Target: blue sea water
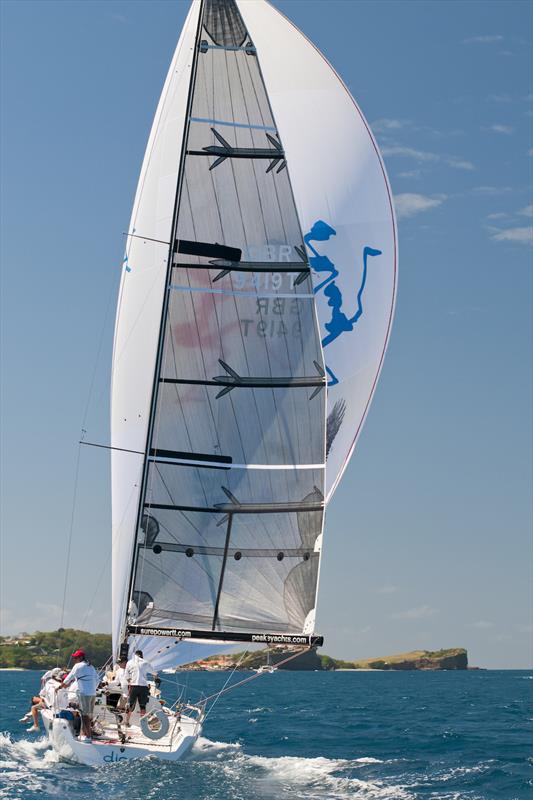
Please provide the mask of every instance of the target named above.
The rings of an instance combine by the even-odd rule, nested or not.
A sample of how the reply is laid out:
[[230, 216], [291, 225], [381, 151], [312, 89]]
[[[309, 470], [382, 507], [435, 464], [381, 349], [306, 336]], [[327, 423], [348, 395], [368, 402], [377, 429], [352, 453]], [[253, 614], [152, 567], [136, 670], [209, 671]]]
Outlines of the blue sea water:
[[[77, 800], [212, 800], [343, 800], [350, 798], [393, 800], [428, 798], [435, 800], [530, 800], [533, 796], [532, 700], [533, 673], [524, 671], [470, 671], [466, 672], [279, 672], [268, 674], [220, 698], [206, 722], [202, 735], [187, 761], [170, 764], [152, 759], [94, 769], [59, 763], [43, 736], [28, 733], [18, 721], [39, 684], [40, 672], [0, 672], [0, 798], [16, 799], [73, 797]], [[210, 693], [221, 688], [229, 673], [189, 673], [186, 677], [189, 689]], [[173, 676], [166, 676], [165, 695], [170, 701], [177, 691]]]

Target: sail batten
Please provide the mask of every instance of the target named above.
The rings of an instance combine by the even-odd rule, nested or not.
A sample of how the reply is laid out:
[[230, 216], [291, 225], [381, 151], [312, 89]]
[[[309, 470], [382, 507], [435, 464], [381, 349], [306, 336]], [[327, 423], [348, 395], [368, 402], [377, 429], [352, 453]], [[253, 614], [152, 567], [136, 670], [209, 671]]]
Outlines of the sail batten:
[[203, 512], [220, 513], [249, 514], [290, 513], [294, 513], [302, 511], [323, 511], [324, 504], [302, 503], [270, 503], [256, 504], [252, 503], [244, 504], [232, 505], [220, 503], [212, 507], [205, 506], [189, 506], [149, 502], [145, 504], [145, 509], [178, 510], [185, 510]]
[[228, 126], [238, 128], [243, 128], [267, 131], [277, 133], [277, 129], [275, 127], [256, 124], [225, 120], [200, 118], [196, 117], [191, 117], [189, 121], [193, 122], [204, 123], [211, 125]]
[[[275, 299], [292, 299], [295, 297], [294, 293], [280, 293], [270, 292], [272, 293], [263, 292], [260, 294], [250, 290], [235, 290], [221, 289], [210, 287], [199, 287], [171, 284], [168, 288], [173, 291], [178, 291], [194, 293], [200, 293], [216, 295], [223, 295], [227, 296], [255, 298], [256, 300]], [[314, 293], [305, 294], [301, 293], [297, 295], [298, 300], [310, 300], [314, 301]]]

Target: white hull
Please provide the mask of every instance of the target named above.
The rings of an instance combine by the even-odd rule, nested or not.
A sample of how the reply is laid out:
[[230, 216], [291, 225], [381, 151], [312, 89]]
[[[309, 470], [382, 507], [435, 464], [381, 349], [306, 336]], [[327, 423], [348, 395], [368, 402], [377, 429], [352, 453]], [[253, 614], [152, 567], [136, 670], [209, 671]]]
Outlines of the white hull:
[[[94, 738], [91, 742], [81, 741], [75, 736], [71, 723], [67, 720], [53, 715], [52, 711], [47, 709], [40, 714], [51, 744], [61, 760], [92, 766], [98, 766], [151, 756], [159, 759], [176, 761], [185, 757], [194, 744], [201, 732], [201, 718], [197, 719], [182, 715], [180, 719], [169, 714], [170, 724], [168, 734], [155, 741], [144, 736], [138, 724], [138, 716], [132, 714], [132, 727], [125, 728], [126, 738], [122, 741], [116, 725], [110, 719], [106, 720], [102, 735]], [[101, 713], [97, 718], [101, 724], [103, 720]]]

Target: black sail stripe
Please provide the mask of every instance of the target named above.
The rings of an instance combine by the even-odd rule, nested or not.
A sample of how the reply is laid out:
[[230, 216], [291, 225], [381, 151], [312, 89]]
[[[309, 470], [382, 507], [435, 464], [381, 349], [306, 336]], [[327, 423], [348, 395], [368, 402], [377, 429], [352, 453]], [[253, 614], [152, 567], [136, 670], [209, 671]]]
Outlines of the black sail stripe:
[[254, 503], [236, 505], [223, 503], [218, 503], [209, 507], [147, 502], [144, 506], [149, 509], [207, 512], [217, 514], [225, 514], [229, 513], [240, 514], [269, 514], [292, 513], [323, 511], [324, 507], [323, 503], [306, 503], [302, 502], [298, 503]]
[[227, 464], [231, 464], [233, 460], [230, 456], [228, 456], [200, 453], [194, 453], [181, 451], [177, 451], [158, 448], [150, 448], [150, 456], [158, 460], [169, 459], [167, 458], [180, 459], [190, 461], [199, 461]]

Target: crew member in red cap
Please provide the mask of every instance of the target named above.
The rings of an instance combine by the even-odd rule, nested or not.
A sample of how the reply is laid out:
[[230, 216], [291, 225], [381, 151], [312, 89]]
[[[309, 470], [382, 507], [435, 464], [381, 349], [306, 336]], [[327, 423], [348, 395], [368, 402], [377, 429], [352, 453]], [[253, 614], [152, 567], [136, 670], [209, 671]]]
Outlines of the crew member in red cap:
[[86, 658], [84, 650], [78, 649], [71, 656], [74, 661], [74, 665], [68, 674], [57, 688], [56, 691], [75, 682], [75, 689], [77, 694], [80, 711], [82, 719], [82, 727], [83, 735], [80, 735], [80, 741], [90, 742], [92, 738], [92, 721], [96, 692], [99, 681], [98, 673]]

